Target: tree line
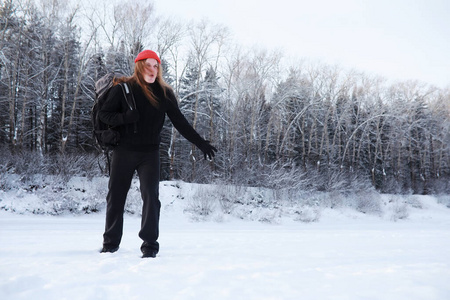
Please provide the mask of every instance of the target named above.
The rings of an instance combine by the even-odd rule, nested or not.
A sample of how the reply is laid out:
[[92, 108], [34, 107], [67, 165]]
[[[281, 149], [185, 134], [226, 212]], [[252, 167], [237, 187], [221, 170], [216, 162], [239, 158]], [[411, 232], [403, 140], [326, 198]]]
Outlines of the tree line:
[[[2, 0], [0, 9], [0, 140], [3, 155], [29, 155], [47, 158], [58, 157], [52, 163], [64, 165], [64, 157], [94, 155], [98, 153], [93, 137], [90, 115], [94, 99], [94, 82], [109, 71], [130, 75], [133, 69], [133, 58], [143, 49], [154, 49], [163, 60], [164, 77], [173, 87], [183, 112], [199, 133], [220, 150], [213, 162], [203, 161], [201, 153], [179, 135], [168, 121], [164, 129], [161, 146], [161, 173], [163, 179], [179, 179], [195, 182], [213, 182], [270, 187], [279, 190], [299, 190], [348, 191], [371, 188], [390, 193], [450, 193], [450, 90], [415, 81], [389, 83], [383, 78], [304, 59], [288, 64], [280, 51], [257, 48], [245, 49], [235, 43], [227, 27], [205, 20], [186, 22], [157, 15], [151, 2], [144, 4], [133, 1], [102, 7], [75, 6], [60, 0], [22, 1]], [[11, 170], [4, 159], [3, 171]]]

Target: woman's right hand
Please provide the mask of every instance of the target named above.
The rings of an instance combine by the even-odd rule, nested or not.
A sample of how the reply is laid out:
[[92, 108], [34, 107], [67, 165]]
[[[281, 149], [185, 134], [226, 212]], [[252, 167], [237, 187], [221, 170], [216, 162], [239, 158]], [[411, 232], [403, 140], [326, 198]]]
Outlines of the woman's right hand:
[[137, 122], [139, 119], [139, 112], [135, 109], [131, 110], [129, 110], [124, 113], [123, 116], [124, 124], [133, 123]]

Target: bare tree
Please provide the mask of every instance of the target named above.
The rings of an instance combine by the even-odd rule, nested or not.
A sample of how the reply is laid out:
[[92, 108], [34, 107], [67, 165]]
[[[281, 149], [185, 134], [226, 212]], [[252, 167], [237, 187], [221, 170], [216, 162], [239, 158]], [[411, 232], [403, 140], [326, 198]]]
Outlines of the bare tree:
[[[208, 102], [205, 97], [208, 87], [205, 83], [205, 78], [206, 72], [212, 68], [212, 72], [216, 74], [219, 59], [221, 58], [221, 49], [228, 36], [228, 28], [215, 24], [205, 20], [202, 21], [190, 24], [187, 31], [187, 42], [189, 46], [186, 68], [183, 74], [186, 89], [180, 92], [180, 96], [181, 108], [192, 117], [190, 120], [194, 128], [198, 130], [199, 116], [205, 116], [209, 124], [203, 127], [211, 126], [211, 116], [215, 115], [214, 108], [215, 106]], [[172, 156], [170, 161], [174, 162], [174, 156], [176, 152], [173, 148], [176, 142], [176, 135], [173, 130], [170, 152]], [[192, 159], [190, 169], [192, 179], [196, 176], [196, 160]], [[194, 145], [190, 146], [191, 158], [196, 150]], [[209, 127], [210, 136], [213, 129]], [[185, 148], [190, 147], [185, 145], [181, 148]], [[188, 107], [188, 111], [184, 110]]]
[[130, 49], [130, 56], [131, 58], [130, 65], [132, 65], [132, 61], [143, 48], [153, 31], [156, 21], [154, 17], [154, 7], [152, 2], [147, 2], [143, 5], [142, 1], [134, 0], [128, 0], [127, 2], [118, 5], [114, 7], [114, 16], [118, 23], [121, 35], [121, 38]]

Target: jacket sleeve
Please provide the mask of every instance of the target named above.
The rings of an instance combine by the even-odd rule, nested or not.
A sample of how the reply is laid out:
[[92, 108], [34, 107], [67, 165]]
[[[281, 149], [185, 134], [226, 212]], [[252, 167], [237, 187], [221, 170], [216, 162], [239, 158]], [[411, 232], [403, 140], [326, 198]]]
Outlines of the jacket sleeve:
[[205, 141], [190, 124], [182, 113], [179, 108], [178, 103], [173, 91], [169, 90], [167, 91], [168, 103], [169, 101], [168, 107], [167, 114], [169, 118], [174, 126], [180, 133], [184, 137], [190, 142], [199, 147], [205, 142]]
[[109, 92], [106, 100], [99, 112], [99, 117], [101, 121], [108, 125], [114, 126], [124, 125], [123, 108], [122, 104], [123, 100], [123, 94], [122, 89], [120, 85], [114, 85]]

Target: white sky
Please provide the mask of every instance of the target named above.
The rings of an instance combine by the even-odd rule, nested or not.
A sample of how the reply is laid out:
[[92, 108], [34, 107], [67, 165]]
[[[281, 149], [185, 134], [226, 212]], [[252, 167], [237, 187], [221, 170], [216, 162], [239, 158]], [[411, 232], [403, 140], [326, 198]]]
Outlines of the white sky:
[[154, 0], [156, 13], [165, 16], [170, 16], [188, 21], [206, 18], [215, 23], [223, 24], [229, 28], [238, 43], [249, 47], [257, 45], [272, 49], [283, 49], [287, 56], [317, 60], [330, 64], [337, 64], [345, 68], [351, 68], [371, 74], [380, 75], [391, 80], [402, 80], [415, 79], [444, 88], [450, 85], [450, 0], [291, 0]]

